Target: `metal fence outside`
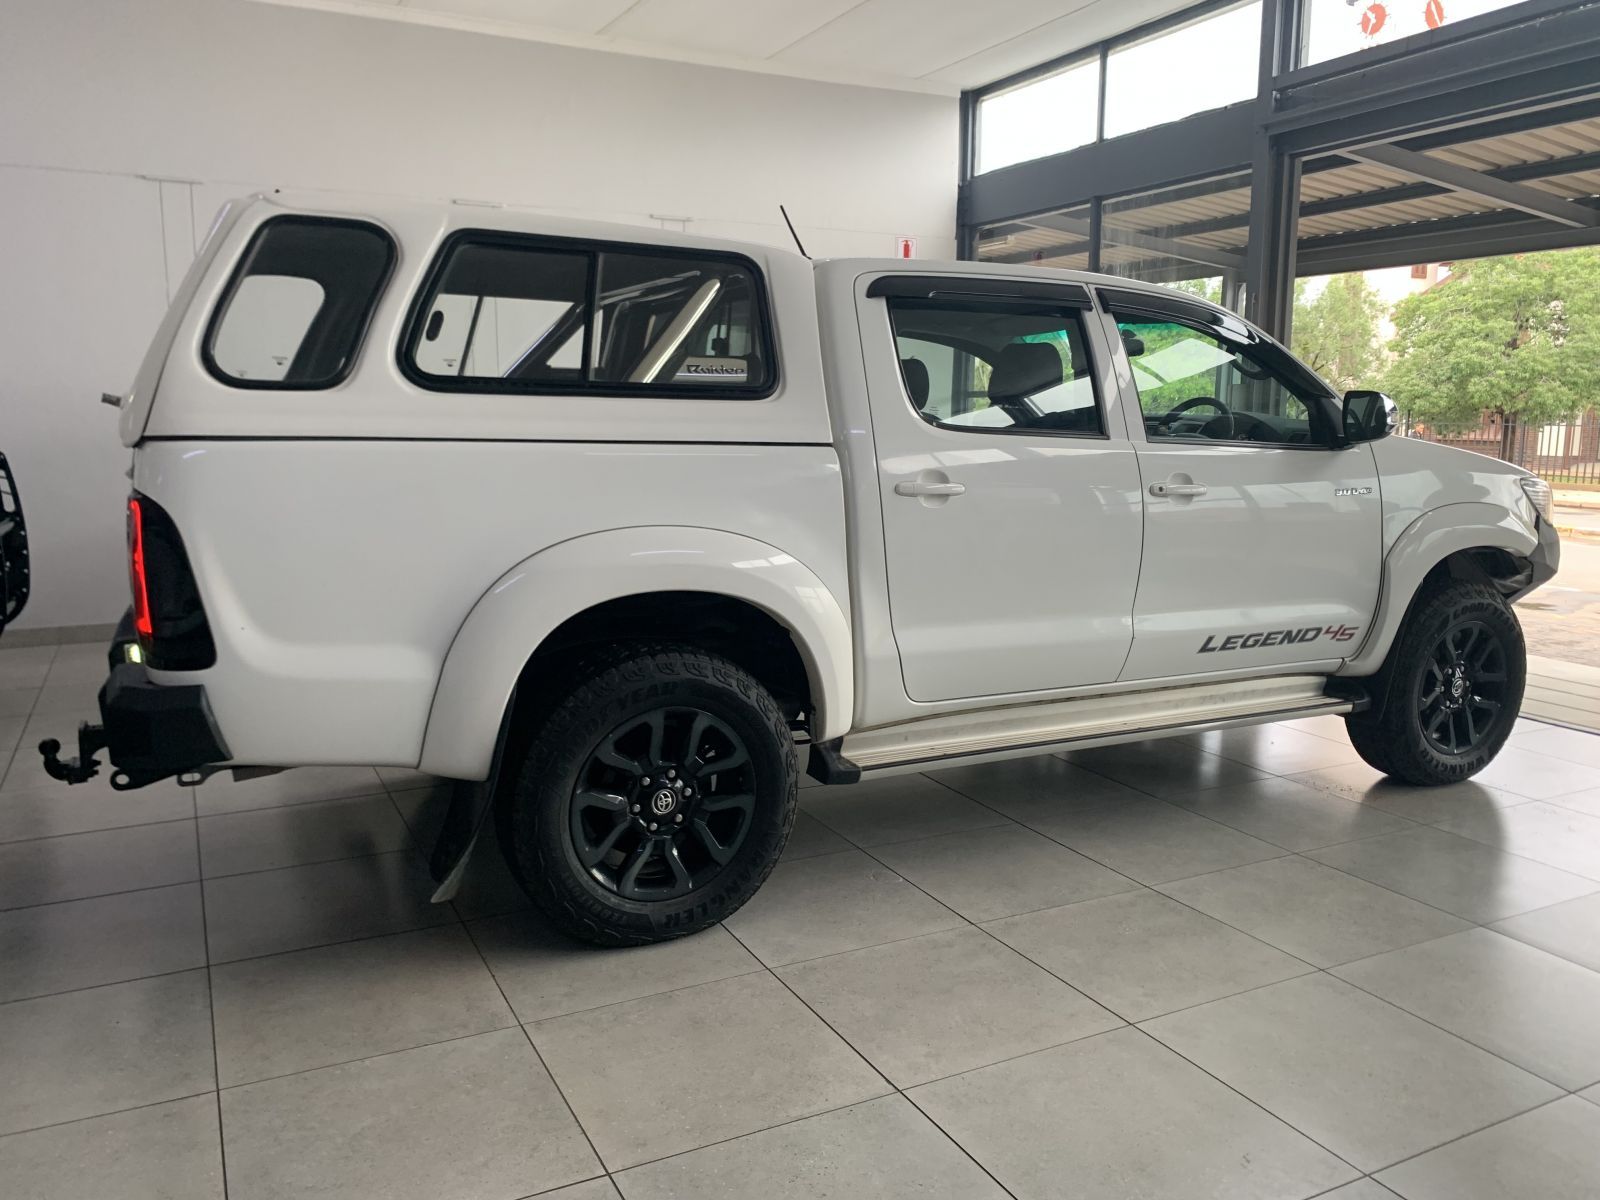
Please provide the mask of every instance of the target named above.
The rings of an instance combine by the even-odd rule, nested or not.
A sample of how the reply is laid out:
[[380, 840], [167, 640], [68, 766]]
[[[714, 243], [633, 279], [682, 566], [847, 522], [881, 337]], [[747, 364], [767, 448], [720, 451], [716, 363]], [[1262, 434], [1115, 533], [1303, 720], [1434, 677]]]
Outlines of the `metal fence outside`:
[[1442, 422], [1429, 418], [1402, 416], [1396, 434], [1485, 454], [1533, 471], [1553, 484], [1600, 485], [1600, 414], [1592, 409], [1568, 421], [1541, 424], [1520, 422], [1516, 417], [1487, 414], [1475, 422]]

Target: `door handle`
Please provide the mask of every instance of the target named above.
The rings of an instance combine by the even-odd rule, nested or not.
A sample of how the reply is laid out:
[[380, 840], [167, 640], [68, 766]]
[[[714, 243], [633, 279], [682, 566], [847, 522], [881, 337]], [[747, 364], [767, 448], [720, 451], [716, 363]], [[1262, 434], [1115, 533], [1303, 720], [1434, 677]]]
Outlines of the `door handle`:
[[1192, 497], [1206, 494], [1207, 488], [1204, 484], [1157, 482], [1150, 485], [1148, 491], [1152, 496], [1163, 497]]
[[963, 484], [954, 482], [901, 481], [894, 486], [895, 495], [910, 497], [950, 497], [964, 494], [966, 489]]

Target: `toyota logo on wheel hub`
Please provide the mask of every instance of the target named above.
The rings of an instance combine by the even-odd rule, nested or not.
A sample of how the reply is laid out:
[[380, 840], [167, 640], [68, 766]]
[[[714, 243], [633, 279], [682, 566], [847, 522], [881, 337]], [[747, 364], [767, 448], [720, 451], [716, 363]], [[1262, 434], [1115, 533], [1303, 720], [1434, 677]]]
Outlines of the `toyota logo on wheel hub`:
[[677, 798], [673, 790], [667, 789], [661, 789], [652, 796], [651, 803], [652, 811], [657, 815], [665, 815], [671, 812], [676, 805]]

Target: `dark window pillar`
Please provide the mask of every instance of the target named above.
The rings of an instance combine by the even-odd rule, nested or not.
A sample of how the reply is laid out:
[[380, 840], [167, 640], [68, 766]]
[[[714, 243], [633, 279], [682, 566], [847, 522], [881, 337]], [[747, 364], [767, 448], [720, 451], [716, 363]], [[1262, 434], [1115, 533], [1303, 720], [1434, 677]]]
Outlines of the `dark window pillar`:
[[1287, 341], [1291, 323], [1297, 237], [1299, 161], [1276, 147], [1267, 127], [1274, 110], [1276, 77], [1294, 68], [1298, 54], [1299, 0], [1263, 0], [1256, 129], [1252, 145], [1251, 207], [1245, 277], [1246, 316], [1274, 337]]
[[1290, 329], [1296, 263], [1299, 160], [1273, 150], [1264, 141], [1253, 163], [1249, 241], [1246, 258], [1245, 298], [1248, 318], [1272, 336], [1287, 342]]

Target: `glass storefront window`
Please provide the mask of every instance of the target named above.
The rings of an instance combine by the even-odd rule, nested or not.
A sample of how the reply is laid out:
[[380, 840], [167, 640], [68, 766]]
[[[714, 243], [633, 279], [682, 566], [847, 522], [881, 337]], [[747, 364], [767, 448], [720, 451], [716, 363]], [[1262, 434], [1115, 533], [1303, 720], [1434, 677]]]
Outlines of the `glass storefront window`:
[[1509, 6], [1519, 0], [1304, 0], [1302, 65], [1310, 65], [1428, 31]]
[[1099, 80], [1099, 59], [1091, 59], [1045, 77], [981, 99], [977, 115], [977, 174], [1063, 151], [1092, 142], [1096, 138]]
[[1241, 172], [1138, 194], [1105, 199], [1102, 205], [1100, 257], [1101, 269], [1107, 273], [1171, 286], [1238, 310], [1243, 282], [1251, 195], [1249, 174]]
[[1208, 15], [1195, 21], [1111, 51], [1107, 60], [1105, 136], [1113, 137], [1252, 98], [1256, 95], [1260, 44], [1261, 2], [1254, 2]]
[[1091, 215], [1089, 205], [1083, 204], [1035, 217], [987, 227], [979, 232], [976, 253], [978, 261], [1011, 264], [1018, 264], [1075, 270], [1089, 270]]

